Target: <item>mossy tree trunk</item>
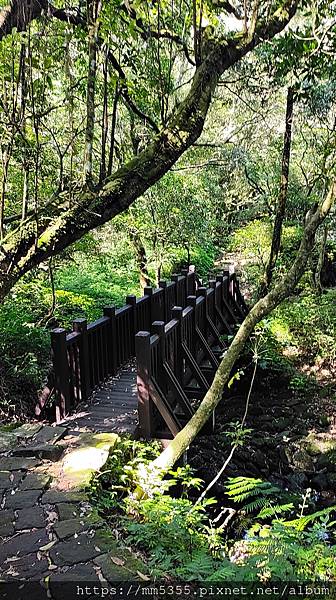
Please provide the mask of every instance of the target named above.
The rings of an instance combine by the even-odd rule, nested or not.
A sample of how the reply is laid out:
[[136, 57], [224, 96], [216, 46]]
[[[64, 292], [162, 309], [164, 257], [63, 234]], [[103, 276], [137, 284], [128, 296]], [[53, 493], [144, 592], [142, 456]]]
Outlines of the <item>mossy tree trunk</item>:
[[286, 208], [288, 191], [290, 158], [291, 152], [292, 130], [294, 103], [294, 91], [292, 87], [289, 87], [287, 93], [285, 129], [282, 160], [281, 175], [280, 190], [276, 210], [270, 254], [269, 260], [266, 269], [265, 280], [265, 284], [263, 292], [266, 293], [270, 286], [272, 281], [274, 271], [280, 250], [282, 229]]
[[[203, 39], [202, 61], [195, 70], [189, 92], [182, 102], [175, 108], [165, 127], [155, 135], [144, 150], [100, 184], [87, 188], [61, 191], [45, 206], [39, 210], [38, 219], [30, 216], [4, 238], [0, 251], [0, 303], [21, 276], [42, 262], [59, 253], [93, 229], [104, 224], [126, 209], [151, 186], [161, 179], [180, 157], [200, 136], [214, 92], [222, 74], [264, 41], [271, 39], [285, 28], [296, 12], [299, 0], [283, 0], [272, 15], [257, 24], [252, 38], [239, 34], [222, 39]], [[35, 7], [28, 13], [30, 19], [38, 17], [43, 9], [48, 10], [51, 16], [83, 26], [79, 16], [62, 9], [53, 9], [49, 3], [24, 0], [23, 4]], [[19, 3], [13, 0], [0, 14], [0, 21], [3, 25], [0, 38], [9, 33], [18, 23], [17, 11]]]
[[222, 359], [211, 386], [196, 412], [187, 424], [177, 435], [170, 444], [153, 463], [153, 467], [164, 472], [173, 466], [187, 449], [205, 424], [220, 401], [225, 387], [229, 379], [231, 371], [243, 350], [248, 339], [257, 324], [288, 296], [292, 293], [303, 274], [314, 245], [316, 231], [329, 213], [336, 197], [336, 180], [334, 180], [326, 197], [314, 211], [308, 214], [299, 250], [291, 268], [288, 272], [265, 297], [259, 300], [251, 310], [240, 327], [231, 345]]

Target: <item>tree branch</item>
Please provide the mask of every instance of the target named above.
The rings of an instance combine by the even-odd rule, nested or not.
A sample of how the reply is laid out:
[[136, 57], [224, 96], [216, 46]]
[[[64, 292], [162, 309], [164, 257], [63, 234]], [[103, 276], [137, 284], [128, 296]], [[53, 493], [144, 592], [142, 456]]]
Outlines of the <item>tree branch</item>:
[[333, 180], [326, 198], [317, 207], [314, 212], [308, 213], [299, 250], [290, 270], [273, 289], [262, 299], [257, 302], [246, 317], [220, 364], [212, 384], [197, 410], [185, 427], [177, 434], [170, 444], [152, 464], [158, 471], [165, 472], [172, 467], [187, 449], [212, 414], [222, 397], [224, 389], [230, 376], [231, 371], [234, 366], [255, 326], [292, 292], [305, 271], [306, 265], [314, 245], [316, 231], [329, 213], [335, 201], [336, 195], [336, 180]]

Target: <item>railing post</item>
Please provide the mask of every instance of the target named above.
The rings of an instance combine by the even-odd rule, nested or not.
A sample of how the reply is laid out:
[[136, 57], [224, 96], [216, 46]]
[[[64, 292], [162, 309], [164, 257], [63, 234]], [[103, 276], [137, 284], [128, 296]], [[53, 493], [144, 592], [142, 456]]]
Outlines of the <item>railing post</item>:
[[137, 322], [137, 299], [135, 295], [128, 295], [126, 298], [126, 304], [131, 306], [131, 309], [132, 333], [131, 337], [132, 341], [132, 352], [134, 355], [135, 351], [135, 336], [138, 331]]
[[163, 291], [162, 292], [163, 296], [164, 316], [164, 320], [166, 323], [170, 320], [169, 317], [168, 313], [167, 296], [167, 281], [160, 281], [159, 284], [159, 289], [160, 287]]
[[150, 439], [155, 435], [154, 421], [153, 404], [151, 399], [149, 386], [151, 370], [151, 361], [150, 332], [139, 331], [135, 337], [135, 348], [137, 364], [137, 380], [138, 402], [139, 432], [141, 438]]
[[175, 364], [175, 374], [177, 378], [181, 385], [183, 384], [184, 364], [183, 354], [182, 349], [182, 321], [183, 307], [174, 307], [172, 311], [172, 318], [178, 321], [177, 332], [177, 354]]
[[116, 346], [117, 342], [116, 337], [116, 310], [115, 306], [109, 306], [104, 308], [104, 316], [108, 317], [110, 320], [108, 336], [108, 360], [109, 370], [112, 375], [116, 375], [118, 366], [117, 363], [117, 350]]
[[203, 328], [200, 327], [201, 330], [205, 338], [207, 339], [207, 325], [208, 309], [207, 292], [207, 288], [202, 286], [202, 287], [198, 288], [197, 292], [196, 293], [196, 297], [203, 297], [204, 299], [204, 319]]
[[144, 294], [145, 296], [149, 296], [149, 322], [152, 323], [153, 306], [152, 305], [153, 287], [148, 286], [144, 288]]
[[55, 376], [55, 387], [56, 399], [55, 403], [56, 407], [56, 421], [58, 422], [65, 417], [70, 408], [71, 399], [69, 377], [69, 366], [67, 353], [66, 332], [64, 328], [58, 328], [51, 331], [51, 343]]
[[80, 381], [81, 400], [85, 402], [88, 398], [90, 393], [90, 374], [89, 351], [88, 341], [87, 326], [87, 320], [83, 318], [77, 319], [73, 322], [73, 330], [80, 333], [79, 346]]
[[189, 306], [190, 305], [193, 309], [192, 316], [192, 339], [191, 346], [190, 350], [196, 361], [197, 362], [197, 358], [196, 338], [197, 316], [196, 311], [197, 301], [197, 297], [194, 295], [188, 297], [187, 301]]
[[178, 281], [178, 277], [180, 277], [176, 274], [172, 274], [171, 276], [171, 280], [174, 284], [174, 290], [175, 304], [178, 305], [179, 303], [179, 298]]

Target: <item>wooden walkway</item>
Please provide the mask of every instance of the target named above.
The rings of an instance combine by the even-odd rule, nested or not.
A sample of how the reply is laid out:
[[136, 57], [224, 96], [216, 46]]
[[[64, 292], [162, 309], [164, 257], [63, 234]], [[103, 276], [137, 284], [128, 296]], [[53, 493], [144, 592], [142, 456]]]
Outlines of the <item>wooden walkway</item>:
[[134, 434], [138, 424], [137, 399], [136, 372], [136, 365], [134, 360], [122, 367], [116, 376], [110, 378], [98, 388], [93, 391], [90, 401], [77, 407], [76, 412], [72, 414], [62, 421], [62, 426], [70, 427], [73, 430], [89, 430], [98, 433], [108, 432], [117, 433], [125, 433]]

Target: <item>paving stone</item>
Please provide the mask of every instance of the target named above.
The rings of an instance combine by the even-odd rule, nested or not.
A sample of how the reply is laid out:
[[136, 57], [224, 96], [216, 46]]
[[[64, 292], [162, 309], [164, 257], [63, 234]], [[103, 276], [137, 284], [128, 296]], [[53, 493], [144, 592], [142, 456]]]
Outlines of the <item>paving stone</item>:
[[14, 526], [12, 522], [7, 522], [9, 523], [0, 524], [0, 537], [3, 538], [9, 537], [13, 535], [15, 531]]
[[[100, 567], [105, 578], [110, 582], [117, 581], [134, 580], [139, 579], [137, 572], [138, 571], [144, 574], [146, 573], [146, 569], [143, 563], [129, 552], [127, 549], [122, 549], [115, 541], [115, 545], [110, 552], [106, 553], [94, 558], [93, 563]], [[125, 564], [115, 564], [121, 562], [122, 560]]]
[[68, 429], [64, 427], [60, 427], [58, 426], [54, 427], [48, 426], [44, 426], [34, 437], [34, 442], [39, 445], [40, 444], [44, 444], [49, 443], [53, 444], [62, 438], [67, 433]]
[[5, 510], [3, 509], [1, 510], [0, 511], [0, 525], [6, 524], [6, 523], [14, 521], [14, 510], [12, 509]]
[[0, 452], [5, 452], [11, 449], [16, 443], [16, 439], [12, 432], [8, 432], [2, 431], [0, 429]]
[[82, 516], [84, 517], [70, 519], [57, 522], [54, 524], [53, 529], [57, 534], [58, 538], [62, 540], [72, 536], [76, 533], [78, 534], [86, 530], [95, 529], [103, 525], [103, 521], [98, 517], [93, 515], [91, 516]]
[[25, 508], [21, 510], [18, 510], [18, 516], [15, 522], [15, 529], [18, 530], [45, 527], [46, 523], [44, 512], [42, 507], [37, 506], [30, 508]]
[[[21, 579], [25, 580], [35, 578], [48, 570], [48, 561], [45, 557], [41, 557], [39, 561], [36, 554], [32, 553], [13, 560], [8, 561], [3, 565], [4, 573], [2, 574], [2, 578], [9, 581], [13, 579], [16, 580]], [[26, 598], [31, 597], [29, 593]]]
[[7, 559], [14, 556], [21, 557], [34, 552], [38, 551], [40, 547], [48, 543], [49, 539], [44, 530], [38, 530], [38, 531], [23, 533], [16, 536], [2, 543], [0, 547], [0, 565]]
[[12, 457], [1, 457], [1, 469], [4, 471], [9, 471], [28, 470], [33, 468], [41, 464], [40, 460], [34, 458]]
[[7, 494], [5, 504], [5, 508], [19, 509], [27, 507], [32, 507], [36, 503], [38, 499], [41, 494], [41, 490], [29, 490], [27, 491], [18, 491], [14, 494]]
[[23, 472], [17, 471], [0, 471], [0, 490], [3, 490], [15, 488], [17, 486], [23, 475]]
[[12, 432], [16, 437], [18, 441], [21, 440], [26, 440], [31, 438], [42, 428], [42, 424], [40, 423], [27, 423], [14, 430]]
[[72, 565], [78, 563], [84, 563], [109, 550], [111, 543], [116, 540], [109, 533], [98, 530], [92, 538], [82, 533], [77, 538], [73, 538], [60, 542], [51, 548], [50, 553], [50, 557], [53, 563], [59, 566]]
[[17, 456], [28, 457], [32, 456], [43, 459], [48, 460], [55, 462], [59, 460], [62, 455], [64, 451], [64, 447], [59, 445], [47, 444], [40, 444], [38, 445], [29, 445], [16, 448], [13, 452], [13, 456]]
[[66, 503], [60, 503], [62, 504], [57, 504], [56, 507], [59, 517], [59, 521], [66, 520], [76, 518], [80, 516], [80, 510], [78, 504]]
[[49, 581], [49, 587], [53, 600], [73, 600], [76, 598], [82, 598], [78, 593], [77, 586], [82, 584], [83, 589], [87, 586], [96, 586], [99, 590], [101, 586], [98, 576], [91, 564], [78, 564], [66, 570], [66, 573], [51, 573]]
[[7, 510], [0, 510], [0, 537], [6, 537], [11, 536], [14, 532], [14, 528], [13, 524], [14, 518], [14, 511], [11, 509]]
[[88, 501], [88, 497], [85, 493], [67, 492], [67, 493], [52, 489], [51, 489], [43, 494], [42, 499], [43, 504], [49, 503], [47, 504], [71, 503], [77, 502]]
[[42, 490], [46, 488], [52, 479], [49, 475], [42, 473], [28, 473], [24, 479], [21, 483], [19, 487], [20, 491], [31, 490], [36, 490], [34, 489]]

